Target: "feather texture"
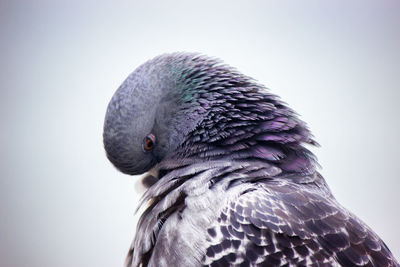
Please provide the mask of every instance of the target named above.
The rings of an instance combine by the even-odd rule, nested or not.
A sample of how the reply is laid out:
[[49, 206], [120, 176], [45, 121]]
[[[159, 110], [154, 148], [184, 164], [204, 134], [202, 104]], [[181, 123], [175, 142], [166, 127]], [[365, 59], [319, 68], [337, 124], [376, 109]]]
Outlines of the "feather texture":
[[[104, 131], [104, 141], [108, 157], [121, 171], [132, 174], [142, 173], [151, 169], [151, 174], [147, 176], [150, 186], [143, 197], [140, 205], [148, 204], [138, 223], [137, 231], [126, 261], [126, 266], [400, 266], [384, 243], [372, 230], [335, 200], [324, 179], [318, 172], [317, 158], [305, 147], [309, 145], [317, 145], [306, 125], [285, 103], [252, 79], [212, 58], [189, 53], [175, 53], [160, 56], [144, 64], [128, 77], [109, 104]], [[144, 152], [138, 148], [143, 137], [150, 133], [158, 139], [155, 150], [150, 153]]]

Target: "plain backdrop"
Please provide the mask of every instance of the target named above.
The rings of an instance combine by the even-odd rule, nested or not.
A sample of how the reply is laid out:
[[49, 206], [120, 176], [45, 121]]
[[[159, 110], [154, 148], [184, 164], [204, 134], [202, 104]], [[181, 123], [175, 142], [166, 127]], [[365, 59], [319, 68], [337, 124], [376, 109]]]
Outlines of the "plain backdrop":
[[122, 266], [135, 231], [137, 217], [134, 213], [140, 194], [136, 189], [138, 178], [121, 174], [107, 161], [102, 144], [102, 127], [107, 104], [114, 92], [130, 72], [143, 62], [161, 53], [177, 51], [195, 51], [219, 58], [264, 84], [296, 110], [309, 125], [321, 147], [313, 150], [322, 166], [321, 171], [339, 201], [363, 220], [380, 235], [399, 259], [400, 255], [400, 198], [399, 194], [400, 108], [400, 1], [130, 1], [43, 1], [11, 1], [0, 0], [0, 261], [1, 267], [53, 267]]

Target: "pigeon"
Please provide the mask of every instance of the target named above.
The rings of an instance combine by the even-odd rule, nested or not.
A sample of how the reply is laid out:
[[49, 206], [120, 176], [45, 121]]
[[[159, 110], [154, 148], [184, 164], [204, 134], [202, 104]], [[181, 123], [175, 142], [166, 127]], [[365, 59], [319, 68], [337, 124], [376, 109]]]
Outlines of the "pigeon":
[[385, 243], [362, 221], [338, 203], [320, 173], [317, 160], [309, 148], [318, 145], [307, 126], [287, 104], [261, 84], [217, 59], [196, 53], [179, 52], [160, 55], [144, 63], [128, 76], [112, 97], [107, 109], [104, 123], [103, 140], [107, 157], [116, 168], [125, 174], [136, 175], [147, 173], [149, 187], [142, 197], [140, 205], [146, 207], [138, 223], [134, 239], [126, 259], [126, 266], [351, 266], [400, 266]]

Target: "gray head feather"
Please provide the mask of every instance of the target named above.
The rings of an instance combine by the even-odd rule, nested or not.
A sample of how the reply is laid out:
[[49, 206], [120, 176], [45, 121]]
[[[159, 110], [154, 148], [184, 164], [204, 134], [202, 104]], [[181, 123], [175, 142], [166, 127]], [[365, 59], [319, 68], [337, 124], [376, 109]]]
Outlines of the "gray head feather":
[[[180, 134], [178, 132], [188, 132], [183, 129], [173, 129], [171, 122], [176, 114], [178, 109], [180, 95], [177, 90], [178, 88], [177, 80], [179, 77], [174, 65], [178, 63], [180, 57], [174, 58], [178, 55], [170, 55], [156, 58], [144, 64], [134, 71], [123, 83], [113, 96], [108, 106], [104, 126], [103, 138], [107, 156], [116, 167], [123, 172], [129, 174], [140, 174], [149, 170], [152, 166], [165, 157], [169, 150], [177, 146]], [[148, 152], [143, 150], [143, 139], [152, 132], [157, 138], [157, 145], [153, 151]]]

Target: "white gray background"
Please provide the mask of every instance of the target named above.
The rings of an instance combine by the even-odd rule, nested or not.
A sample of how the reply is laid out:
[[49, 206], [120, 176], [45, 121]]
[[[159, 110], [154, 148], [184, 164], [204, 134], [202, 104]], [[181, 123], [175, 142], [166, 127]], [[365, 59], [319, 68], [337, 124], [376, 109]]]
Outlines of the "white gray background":
[[384, 239], [396, 256], [400, 257], [399, 197], [400, 103], [400, 1], [207, 1], [108, 1], [0, 1], [0, 6], [0, 173], [0, 266], [35, 267], [121, 266], [135, 230], [134, 212], [139, 196], [135, 189], [137, 178], [118, 173], [107, 160], [102, 145], [102, 127], [106, 106], [113, 93], [129, 73], [146, 60], [164, 52], [181, 51], [197, 51], [220, 58], [269, 87], [293, 107], [309, 125], [321, 147], [314, 150], [323, 167], [322, 172], [338, 200], [365, 221]]

